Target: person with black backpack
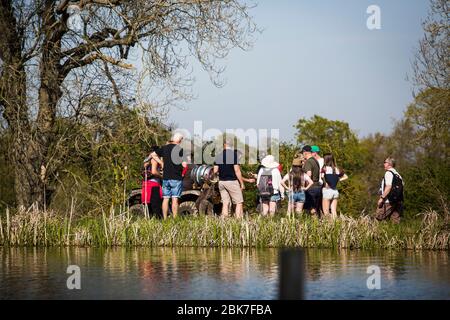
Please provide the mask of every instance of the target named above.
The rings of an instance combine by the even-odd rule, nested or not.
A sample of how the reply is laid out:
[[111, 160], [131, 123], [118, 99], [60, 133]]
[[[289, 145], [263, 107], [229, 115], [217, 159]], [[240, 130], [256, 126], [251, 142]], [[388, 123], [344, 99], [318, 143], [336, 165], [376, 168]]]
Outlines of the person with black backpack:
[[262, 215], [265, 216], [269, 213], [272, 216], [276, 213], [277, 202], [281, 200], [284, 196], [282, 193], [281, 174], [279, 170], [279, 163], [275, 161], [274, 156], [268, 154], [261, 162], [262, 168], [259, 170], [256, 183], [262, 206]]
[[395, 160], [391, 157], [387, 157], [384, 163], [385, 174], [381, 183], [380, 196], [376, 213], [376, 219], [380, 221], [390, 219], [395, 223], [399, 223], [403, 209], [403, 191], [404, 183], [402, 178], [395, 168]]

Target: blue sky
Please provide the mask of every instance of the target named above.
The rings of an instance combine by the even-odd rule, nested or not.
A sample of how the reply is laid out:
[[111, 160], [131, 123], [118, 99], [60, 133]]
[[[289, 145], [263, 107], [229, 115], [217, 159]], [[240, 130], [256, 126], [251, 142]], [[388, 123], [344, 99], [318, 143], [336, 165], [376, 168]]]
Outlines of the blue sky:
[[[300, 117], [310, 117], [315, 114], [334, 120], [346, 121], [361, 136], [377, 132], [390, 133], [394, 119], [400, 119], [406, 107], [412, 100], [412, 85], [405, 77], [411, 74], [411, 63], [419, 40], [423, 33], [421, 23], [427, 15], [428, 0], [398, 0], [380, 1], [351, 0], [329, 1], [260, 0], [257, 7], [250, 12], [254, 20], [264, 31], [258, 35], [252, 50], [245, 52], [235, 49], [223, 63], [227, 68], [222, 77], [227, 83], [222, 89], [214, 87], [206, 73], [198, 67], [193, 71], [196, 79], [193, 89], [196, 99], [184, 104], [187, 110], [172, 109], [169, 115], [169, 122], [174, 122], [181, 128], [192, 130], [194, 120], [203, 120], [203, 128], [217, 128], [221, 130], [232, 128], [280, 129], [280, 138], [285, 141], [294, 141], [295, 130], [293, 126]], [[369, 16], [366, 12], [367, 7], [374, 4], [381, 8], [381, 30], [369, 30], [365, 24]]]

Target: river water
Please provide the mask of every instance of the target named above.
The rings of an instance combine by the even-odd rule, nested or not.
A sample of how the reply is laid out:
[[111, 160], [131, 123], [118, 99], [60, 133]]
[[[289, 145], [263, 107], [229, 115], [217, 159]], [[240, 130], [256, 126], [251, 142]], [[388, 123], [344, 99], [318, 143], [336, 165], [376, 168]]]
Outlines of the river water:
[[[87, 248], [0, 248], [0, 299], [278, 299], [279, 249], [172, 248], [115, 248], [109, 249]], [[450, 253], [446, 251], [435, 252], [431, 251], [375, 251], [308, 249], [305, 253], [305, 299], [450, 299]], [[367, 280], [372, 274], [367, 272], [369, 266], [378, 266], [380, 273], [379, 289], [368, 289]], [[69, 290], [67, 286], [68, 278], [70, 284], [80, 284], [81, 288]], [[77, 265], [79, 269], [73, 269], [67, 274], [69, 265]], [[371, 278], [370, 284], [379, 283]], [[79, 274], [79, 282], [73, 279]]]

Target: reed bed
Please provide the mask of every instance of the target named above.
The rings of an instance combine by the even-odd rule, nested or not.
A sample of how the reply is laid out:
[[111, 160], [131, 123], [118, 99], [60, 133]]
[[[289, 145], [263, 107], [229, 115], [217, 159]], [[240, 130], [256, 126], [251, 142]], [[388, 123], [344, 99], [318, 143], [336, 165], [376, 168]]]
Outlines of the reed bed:
[[240, 220], [231, 218], [226, 219], [210, 216], [182, 217], [163, 221], [156, 219], [134, 218], [126, 211], [118, 215], [112, 211], [99, 217], [74, 218], [73, 212], [63, 215], [50, 211], [40, 211], [34, 208], [28, 210], [20, 209], [13, 215], [7, 210], [0, 218], [0, 245], [7, 246], [92, 246], [96, 247], [115, 246], [177, 246], [212, 247], [284, 247], [289, 246], [317, 248], [382, 249], [415, 249], [450, 250], [450, 226], [435, 212], [427, 212], [417, 219], [404, 221], [398, 226], [388, 222], [378, 222], [369, 217], [353, 218], [343, 216], [333, 220], [319, 220], [307, 216], [291, 217], [281, 214], [273, 218], [263, 217], [256, 215]]

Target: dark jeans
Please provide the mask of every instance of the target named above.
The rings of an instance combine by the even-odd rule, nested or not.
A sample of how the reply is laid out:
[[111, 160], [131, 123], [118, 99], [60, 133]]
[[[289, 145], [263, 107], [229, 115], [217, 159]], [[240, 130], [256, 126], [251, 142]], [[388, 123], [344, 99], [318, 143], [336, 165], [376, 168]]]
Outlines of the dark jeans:
[[160, 187], [152, 187], [150, 202], [151, 203], [147, 204], [148, 211], [150, 215], [154, 214], [156, 218], [161, 218], [163, 217], [162, 210], [162, 200], [160, 196]]
[[322, 188], [320, 187], [312, 187], [307, 190], [306, 189], [305, 196], [306, 196], [304, 208], [307, 210], [315, 209], [317, 215], [320, 215], [321, 199]]

